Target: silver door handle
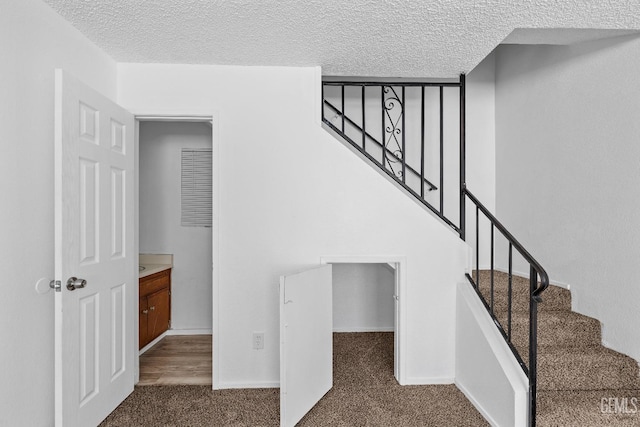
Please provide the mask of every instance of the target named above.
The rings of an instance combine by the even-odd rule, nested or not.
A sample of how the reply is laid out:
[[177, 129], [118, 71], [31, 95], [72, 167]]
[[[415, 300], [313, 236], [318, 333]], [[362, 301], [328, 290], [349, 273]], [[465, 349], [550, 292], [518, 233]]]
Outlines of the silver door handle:
[[72, 291], [78, 288], [83, 288], [85, 287], [87, 283], [85, 279], [79, 279], [75, 277], [72, 277], [68, 279], [66, 286], [68, 290]]

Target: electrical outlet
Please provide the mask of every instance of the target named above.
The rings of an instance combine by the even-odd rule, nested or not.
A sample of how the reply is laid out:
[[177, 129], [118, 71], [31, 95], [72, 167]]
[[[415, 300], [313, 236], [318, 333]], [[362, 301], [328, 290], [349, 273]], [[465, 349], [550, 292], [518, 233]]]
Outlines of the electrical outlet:
[[254, 332], [252, 336], [253, 349], [259, 350], [264, 349], [264, 333], [262, 332]]

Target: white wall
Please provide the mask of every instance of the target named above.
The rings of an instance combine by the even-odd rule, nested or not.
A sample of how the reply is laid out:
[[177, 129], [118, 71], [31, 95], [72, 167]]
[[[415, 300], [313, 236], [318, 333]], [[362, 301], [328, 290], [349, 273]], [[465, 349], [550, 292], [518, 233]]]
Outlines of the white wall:
[[638, 184], [640, 180], [640, 105], [638, 71], [640, 67], [640, 39], [631, 36], [568, 46], [503, 46], [498, 49], [496, 58], [497, 208], [499, 216], [548, 271], [552, 281], [571, 284], [574, 310], [598, 318], [603, 324], [603, 341], [613, 348], [640, 360], [640, 311], [638, 307], [640, 292], [637, 282], [640, 241]]
[[394, 310], [395, 302], [393, 298], [395, 287], [395, 270], [387, 264], [361, 264], [339, 263], [333, 265], [333, 331], [341, 332], [394, 331]]
[[172, 330], [197, 329], [212, 329], [212, 232], [210, 227], [181, 227], [181, 149], [186, 148], [212, 148], [212, 127], [206, 123], [162, 122], [141, 122], [139, 139], [140, 155], [139, 171], [140, 183], [140, 224], [139, 229], [141, 253], [170, 253], [174, 255], [174, 267], [172, 271], [172, 292], [171, 296]]
[[456, 311], [456, 384], [480, 412], [493, 426], [516, 427], [526, 426], [528, 415], [528, 380], [493, 321], [486, 309], [469, 283], [464, 281], [458, 285]]
[[[219, 185], [217, 201], [218, 237], [214, 251], [214, 317], [219, 326], [216, 342], [218, 374], [214, 379], [219, 387], [277, 385], [279, 368], [278, 285], [279, 275], [319, 264], [321, 256], [342, 255], [394, 255], [407, 257], [407, 304], [406, 375], [410, 382], [452, 381], [454, 376], [454, 319], [455, 285], [463, 276], [467, 249], [456, 236], [321, 128], [319, 121], [320, 72], [315, 68], [244, 67], [119, 64], [119, 102], [134, 111], [209, 111], [215, 114], [214, 133], [214, 167]], [[251, 349], [252, 331], [265, 331], [265, 348], [259, 352]]]
[[[491, 212], [496, 213], [495, 198], [496, 180], [495, 169], [495, 55], [493, 52], [467, 74], [466, 87], [466, 174], [467, 187]], [[480, 268], [490, 268], [490, 223], [480, 216], [480, 256], [479, 260]], [[475, 219], [475, 206], [467, 199], [466, 210], [466, 240], [472, 248], [475, 263], [476, 232]], [[496, 232], [496, 245], [503, 244]]]
[[35, 290], [35, 282], [41, 278], [54, 279], [54, 194], [53, 190], [54, 166], [54, 68], [62, 67], [109, 97], [116, 98], [116, 66], [114, 61], [95, 46], [40, 0], [22, 0], [2, 3], [0, 15], [0, 55], [2, 59], [0, 89], [0, 175], [2, 202], [0, 213], [0, 270], [3, 274], [0, 307], [0, 340], [4, 346], [0, 354], [0, 425], [52, 425], [54, 414], [53, 340], [54, 298], [53, 291], [39, 296]]

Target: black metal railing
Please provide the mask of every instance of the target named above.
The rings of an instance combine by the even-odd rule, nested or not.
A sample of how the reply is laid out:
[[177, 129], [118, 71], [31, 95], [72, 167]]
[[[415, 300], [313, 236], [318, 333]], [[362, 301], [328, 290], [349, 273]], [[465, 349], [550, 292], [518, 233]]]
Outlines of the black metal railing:
[[[468, 198], [475, 208], [475, 279], [467, 273], [468, 279], [482, 301], [529, 380], [530, 396], [529, 425], [535, 426], [537, 378], [537, 311], [541, 293], [548, 287], [549, 280], [546, 272], [540, 265], [495, 217], [466, 187], [465, 75], [461, 75], [459, 82], [422, 82], [322, 81], [322, 119], [323, 123], [394, 180], [405, 190], [459, 234], [461, 239], [467, 241], [466, 224], [466, 202]], [[528, 351], [512, 339], [513, 261], [514, 251], [529, 265], [528, 310], [529, 316]], [[495, 232], [508, 243], [508, 266], [507, 307], [499, 313], [495, 306]], [[480, 214], [490, 225], [489, 251], [490, 255], [489, 286], [486, 290], [482, 287], [480, 264]], [[455, 136], [457, 152], [454, 160], [449, 149], [451, 136]], [[452, 120], [449, 106], [455, 103], [458, 108]], [[459, 170], [449, 171], [445, 169], [448, 164], [457, 164]], [[432, 157], [438, 158], [434, 165], [427, 167]], [[454, 120], [460, 125], [453, 129]], [[527, 354], [526, 362], [520, 354]]]
[[[549, 285], [549, 279], [545, 270], [504, 226], [464, 185], [462, 192], [471, 202], [475, 209], [475, 278], [469, 274], [465, 275], [479, 296], [529, 380], [529, 425], [535, 426], [537, 382], [537, 317], [538, 305], [542, 300], [540, 296]], [[518, 344], [514, 342], [512, 327], [513, 301], [514, 296], [513, 282], [514, 278], [513, 269], [514, 250], [529, 267], [529, 288], [526, 292], [528, 299], [529, 318], [528, 339], [528, 349], [518, 349]], [[507, 272], [506, 307], [501, 307], [497, 311], [495, 306], [496, 298], [495, 279], [496, 265], [495, 261], [496, 247], [496, 230], [507, 244]], [[480, 258], [481, 248], [480, 221], [481, 215], [489, 225], [489, 247], [490, 262], [488, 282], [483, 288], [481, 278]], [[528, 350], [528, 364], [524, 361], [520, 352]]]
[[[427, 208], [458, 233], [464, 234], [464, 226], [459, 218], [452, 219], [444, 211], [458, 211], [445, 203], [445, 186], [454, 188], [457, 196], [460, 182], [451, 183], [445, 174], [445, 95], [455, 95], [457, 101], [464, 106], [464, 75], [459, 82], [393, 82], [323, 81], [322, 112], [323, 123], [376, 165]], [[434, 171], [429, 171], [426, 164], [430, 153], [437, 153], [438, 165]], [[455, 119], [460, 122], [460, 134], [454, 136], [460, 140], [462, 151], [464, 108], [460, 108], [460, 116]], [[435, 121], [432, 138], [427, 138], [427, 115]], [[464, 175], [455, 174], [455, 179], [464, 180]], [[408, 116], [412, 125], [406, 125]], [[447, 91], [458, 91], [456, 95]]]

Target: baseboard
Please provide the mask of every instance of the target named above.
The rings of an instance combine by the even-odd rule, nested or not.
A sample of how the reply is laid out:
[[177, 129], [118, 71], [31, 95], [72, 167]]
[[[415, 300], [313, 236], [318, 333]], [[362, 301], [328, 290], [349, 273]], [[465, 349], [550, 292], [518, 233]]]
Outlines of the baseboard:
[[217, 384], [217, 390], [226, 389], [245, 389], [268, 388], [280, 388], [280, 384], [279, 381], [267, 381], [263, 382], [221, 382]]
[[456, 386], [465, 396], [478, 411], [491, 425], [495, 427], [499, 425], [489, 414], [479, 402], [475, 400], [471, 393], [461, 384], [456, 381], [454, 383]]
[[169, 330], [163, 333], [144, 347], [143, 348], [139, 350], [139, 357], [143, 354], [156, 344], [166, 336], [168, 335]]
[[156, 344], [166, 336], [191, 335], [212, 335], [212, 329], [169, 329], [163, 333], [151, 342], [144, 347], [139, 351], [139, 357], [143, 354]]
[[357, 327], [333, 328], [333, 333], [348, 333], [369, 332], [394, 332], [395, 328], [392, 326], [388, 327]]
[[443, 385], [454, 384], [455, 380], [455, 377], [406, 377], [404, 385]]
[[171, 329], [167, 331], [164, 333], [167, 335], [212, 335], [212, 329]]

